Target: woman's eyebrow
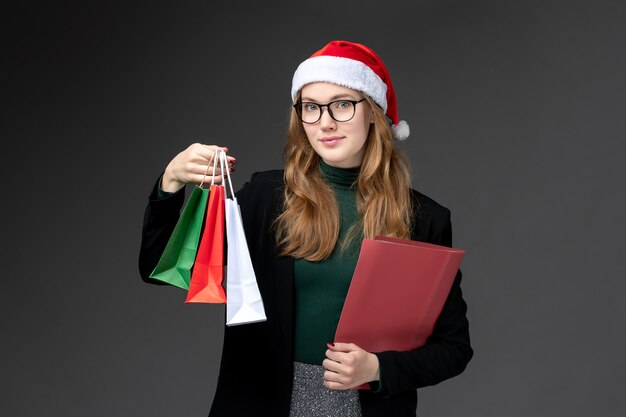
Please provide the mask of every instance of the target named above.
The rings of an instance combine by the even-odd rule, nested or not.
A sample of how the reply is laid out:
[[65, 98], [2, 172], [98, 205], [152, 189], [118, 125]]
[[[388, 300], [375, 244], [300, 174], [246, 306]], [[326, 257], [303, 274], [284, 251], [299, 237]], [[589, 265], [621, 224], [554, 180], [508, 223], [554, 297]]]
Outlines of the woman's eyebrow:
[[[330, 98], [328, 102], [331, 102], [339, 99], [343, 99], [347, 98], [352, 99], [357, 99], [350, 94], [338, 94], [340, 95], [336, 95]], [[319, 102], [309, 97], [302, 97], [301, 100], [304, 101]]]

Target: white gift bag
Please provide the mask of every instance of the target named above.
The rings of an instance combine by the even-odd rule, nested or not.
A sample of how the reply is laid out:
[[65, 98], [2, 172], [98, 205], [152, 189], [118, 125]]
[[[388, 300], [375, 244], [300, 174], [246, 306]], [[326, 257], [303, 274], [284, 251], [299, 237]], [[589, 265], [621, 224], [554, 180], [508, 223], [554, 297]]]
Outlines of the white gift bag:
[[263, 303], [250, 256], [238, 203], [234, 193], [225, 152], [221, 151], [220, 156], [220, 164], [229, 184], [232, 198], [225, 198], [225, 211], [227, 246], [226, 287], [226, 326], [265, 321], [266, 317]]

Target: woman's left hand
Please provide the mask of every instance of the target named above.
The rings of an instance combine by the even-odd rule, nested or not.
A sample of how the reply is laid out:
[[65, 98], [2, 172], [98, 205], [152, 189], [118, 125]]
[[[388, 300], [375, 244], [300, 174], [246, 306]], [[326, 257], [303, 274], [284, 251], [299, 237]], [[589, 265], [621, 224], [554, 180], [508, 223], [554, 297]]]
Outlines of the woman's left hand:
[[326, 352], [326, 358], [322, 364], [325, 369], [324, 376], [324, 384], [328, 389], [343, 390], [350, 389], [371, 381], [378, 381], [379, 377], [379, 364], [377, 356], [362, 349], [358, 346], [352, 343], [335, 343], [334, 344], [327, 343], [328, 349]]

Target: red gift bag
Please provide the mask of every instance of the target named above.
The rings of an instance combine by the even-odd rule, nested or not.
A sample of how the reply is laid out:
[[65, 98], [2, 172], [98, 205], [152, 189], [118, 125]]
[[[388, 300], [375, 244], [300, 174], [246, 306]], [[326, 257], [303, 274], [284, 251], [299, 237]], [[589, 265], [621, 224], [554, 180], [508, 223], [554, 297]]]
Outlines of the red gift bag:
[[225, 200], [224, 186], [212, 184], [209, 191], [209, 199], [206, 210], [205, 219], [205, 225], [194, 264], [187, 296], [186, 303], [226, 303], [226, 295], [222, 285], [224, 276], [224, 246]]

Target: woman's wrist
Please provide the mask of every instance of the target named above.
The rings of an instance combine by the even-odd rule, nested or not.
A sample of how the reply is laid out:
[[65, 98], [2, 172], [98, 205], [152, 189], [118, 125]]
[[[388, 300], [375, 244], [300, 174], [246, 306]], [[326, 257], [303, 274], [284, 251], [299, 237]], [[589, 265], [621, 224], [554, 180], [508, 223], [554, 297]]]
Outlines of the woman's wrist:
[[178, 191], [183, 188], [185, 184], [174, 179], [170, 172], [168, 167], [165, 171], [162, 177], [161, 182], [161, 191], [173, 193]]
[[368, 358], [370, 373], [369, 377], [372, 378], [368, 381], [379, 381], [380, 377], [379, 364], [378, 358], [375, 354], [369, 353], [369, 357]]

